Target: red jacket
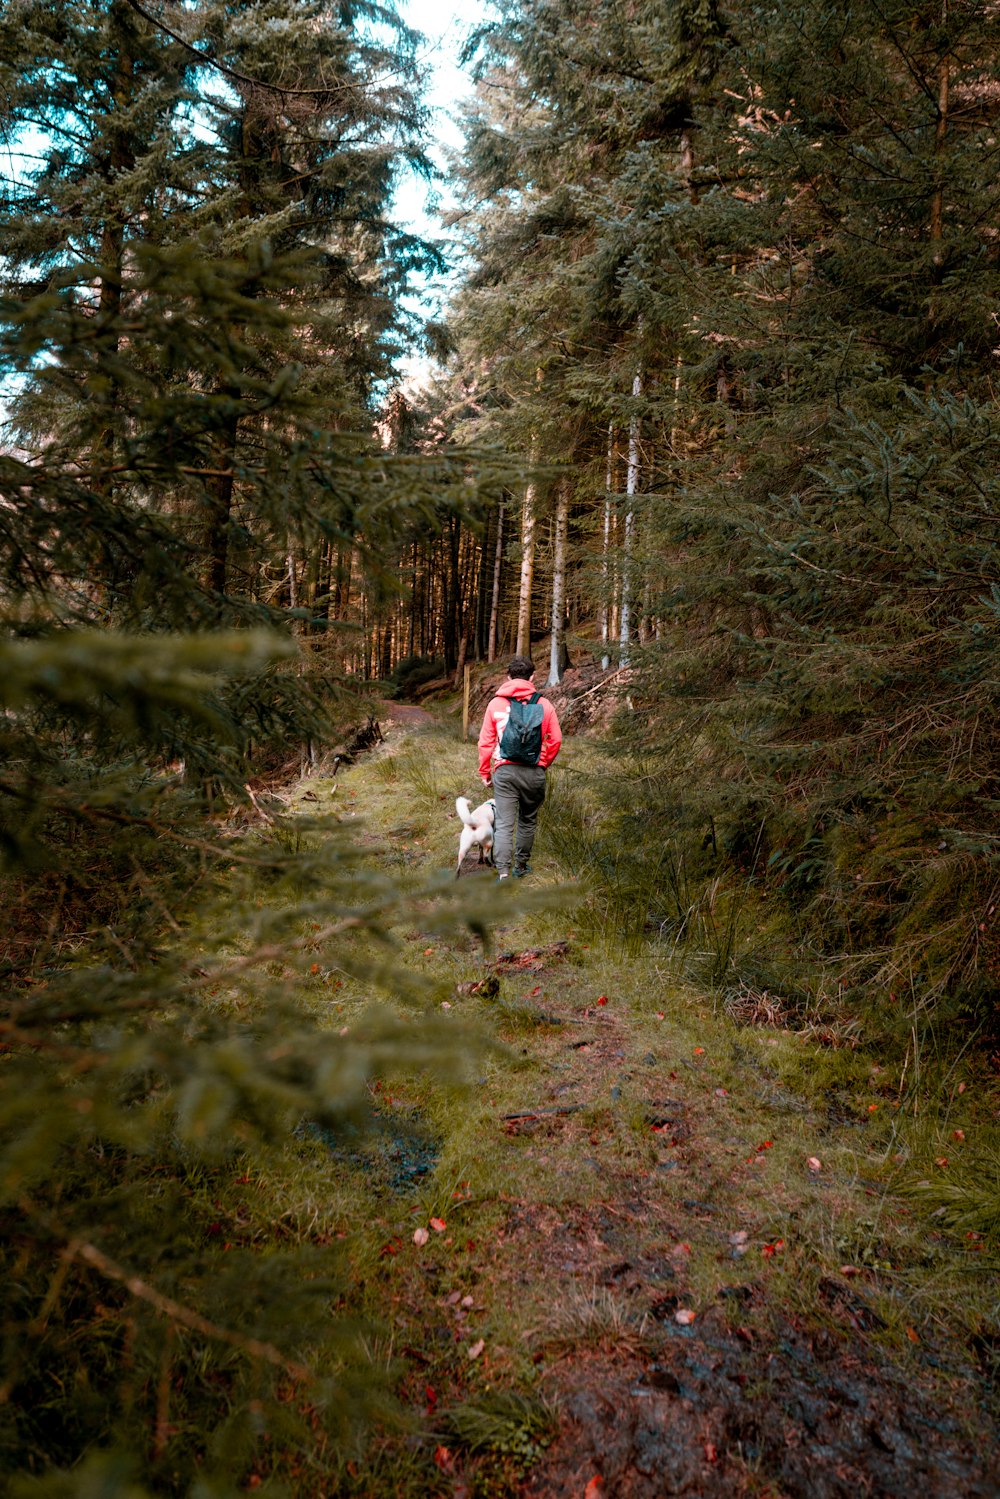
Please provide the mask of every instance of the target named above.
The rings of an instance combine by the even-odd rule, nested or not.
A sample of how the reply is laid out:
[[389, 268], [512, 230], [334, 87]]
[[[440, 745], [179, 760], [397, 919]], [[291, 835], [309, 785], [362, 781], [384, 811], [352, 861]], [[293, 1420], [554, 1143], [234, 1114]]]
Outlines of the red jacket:
[[[486, 708], [478, 743], [480, 755], [479, 773], [484, 782], [489, 782], [495, 765], [509, 762], [499, 758], [498, 745], [509, 716], [509, 698], [514, 697], [526, 702], [537, 689], [528, 681], [520, 678], [507, 680], [499, 689]], [[546, 698], [540, 697], [539, 702], [543, 710], [542, 733], [542, 747], [538, 765], [544, 769], [554, 761], [561, 747], [562, 735], [554, 708]]]

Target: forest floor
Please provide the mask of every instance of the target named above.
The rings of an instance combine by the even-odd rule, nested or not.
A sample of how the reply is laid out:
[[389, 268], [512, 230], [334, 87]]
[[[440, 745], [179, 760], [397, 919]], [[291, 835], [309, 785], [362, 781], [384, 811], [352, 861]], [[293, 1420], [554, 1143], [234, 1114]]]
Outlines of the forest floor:
[[[637, 1499], [664, 1495], [853, 1496], [986, 1496], [1000, 1493], [996, 1246], [975, 1233], [949, 1232], [908, 1189], [974, 1143], [976, 1129], [997, 1107], [973, 1069], [951, 1071], [925, 1116], [901, 1109], [902, 1081], [869, 1054], [763, 1023], [741, 1025], [683, 979], [654, 940], [626, 953], [589, 910], [586, 881], [570, 890], [542, 821], [531, 880], [496, 888], [492, 871], [468, 859], [461, 894], [492, 907], [493, 950], [467, 931], [449, 934], [418, 916], [397, 938], [475, 1060], [476, 1084], [462, 1093], [405, 1077], [381, 1084], [384, 1142], [362, 1160], [332, 1150], [324, 1187], [326, 1229], [348, 1243], [357, 1307], [378, 1324], [377, 1353], [407, 1421], [375, 1438], [341, 1473], [337, 1494]], [[294, 788], [292, 806], [357, 820], [366, 857], [414, 882], [452, 871], [457, 847], [456, 794], [476, 795], [476, 751], [441, 714], [387, 708], [386, 742], [335, 779], [318, 775]], [[362, 1012], [367, 996], [347, 973], [319, 973], [316, 1000], [339, 1026]], [[571, 738], [552, 780], [593, 765], [594, 746]], [[335, 1492], [300, 1476], [298, 1493]]]

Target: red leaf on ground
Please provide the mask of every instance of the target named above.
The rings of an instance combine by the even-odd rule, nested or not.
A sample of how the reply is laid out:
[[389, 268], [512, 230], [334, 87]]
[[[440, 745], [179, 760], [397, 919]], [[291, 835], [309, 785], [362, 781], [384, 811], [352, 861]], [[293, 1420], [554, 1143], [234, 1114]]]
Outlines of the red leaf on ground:
[[608, 1003], [608, 997], [605, 995], [600, 995], [597, 1000], [597, 1004], [600, 1006], [606, 1006]]
[[718, 1457], [717, 1450], [714, 1444], [707, 1441], [704, 1445], [704, 1452], [706, 1460], [710, 1463], [715, 1463]]
[[437, 1447], [434, 1453], [434, 1462], [442, 1472], [448, 1475], [454, 1474], [455, 1468], [455, 1464], [453, 1455], [447, 1447], [442, 1445]]
[[693, 1055], [704, 1055], [704, 1048], [699, 1046], [694, 1048]]
[[604, 1486], [602, 1477], [599, 1475], [594, 1475], [587, 1484], [584, 1493], [584, 1499], [601, 1499], [604, 1494]]
[[440, 1218], [435, 1217], [430, 1220], [430, 1227], [439, 1233], [444, 1232], [446, 1228], [446, 1221]]

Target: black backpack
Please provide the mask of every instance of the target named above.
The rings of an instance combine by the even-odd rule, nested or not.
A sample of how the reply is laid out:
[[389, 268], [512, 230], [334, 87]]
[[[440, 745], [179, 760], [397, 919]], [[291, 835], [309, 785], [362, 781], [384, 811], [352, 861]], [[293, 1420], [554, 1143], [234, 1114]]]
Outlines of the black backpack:
[[540, 694], [536, 692], [526, 701], [511, 697], [506, 700], [510, 703], [510, 713], [498, 746], [500, 759], [515, 763], [537, 766], [542, 748], [542, 727], [544, 710], [539, 701]]

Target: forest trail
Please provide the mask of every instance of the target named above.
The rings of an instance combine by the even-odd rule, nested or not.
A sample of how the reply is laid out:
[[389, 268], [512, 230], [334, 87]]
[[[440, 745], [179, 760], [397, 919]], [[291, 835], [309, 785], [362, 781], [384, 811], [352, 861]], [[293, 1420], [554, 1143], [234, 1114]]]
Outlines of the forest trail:
[[[507, 1054], [488, 1064], [477, 1093], [448, 1115], [454, 1138], [417, 1194], [384, 1204], [372, 1231], [383, 1241], [366, 1295], [393, 1308], [393, 1336], [406, 1372], [400, 1388], [438, 1439], [411, 1477], [358, 1475], [358, 1494], [523, 1495], [527, 1499], [659, 1499], [666, 1494], [804, 1496], [827, 1499], [858, 1495], [990, 1496], [1000, 1491], [990, 1373], [961, 1328], [934, 1314], [934, 1282], [978, 1245], [951, 1245], [887, 1187], [885, 1117], [892, 1107], [874, 1065], [827, 1056], [798, 1037], [765, 1027], [736, 1027], [675, 979], [655, 947], [631, 958], [588, 929], [585, 909], [524, 912], [513, 899], [495, 910], [497, 948], [486, 966], [469, 940], [409, 932], [441, 986], [443, 1011], [496, 1033]], [[474, 749], [437, 730], [420, 734], [418, 758], [403, 714], [375, 756], [349, 771], [354, 813], [371, 824], [387, 817], [408, 774], [407, 805], [419, 807], [407, 850], [415, 874], [446, 868], [456, 835], [449, 804], [472, 783]], [[492, 1410], [498, 1389], [544, 1402], [559, 1413], [551, 1441], [535, 1441], [507, 1412], [492, 1445], [474, 1440], [449, 1410]], [[536, 851], [536, 891], [565, 884], [543, 822]], [[570, 741], [561, 770], [583, 763], [590, 747]], [[468, 860], [470, 894], [489, 879]]]

